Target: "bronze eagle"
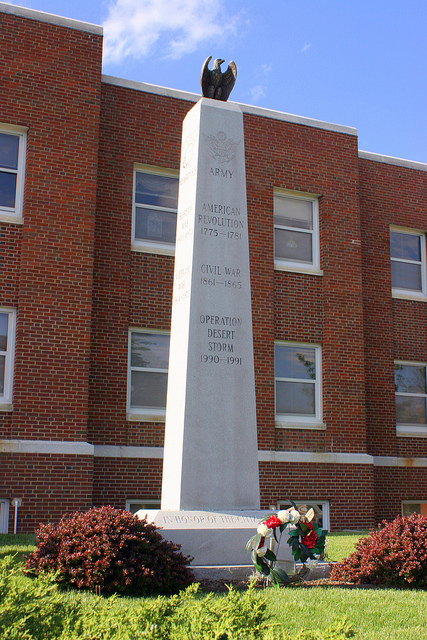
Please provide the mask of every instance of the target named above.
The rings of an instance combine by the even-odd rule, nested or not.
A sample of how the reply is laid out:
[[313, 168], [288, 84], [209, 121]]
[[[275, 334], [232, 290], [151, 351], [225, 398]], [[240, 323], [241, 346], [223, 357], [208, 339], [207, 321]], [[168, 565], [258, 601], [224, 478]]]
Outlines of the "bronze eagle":
[[237, 73], [237, 68], [234, 62], [230, 61], [227, 69], [223, 74], [221, 71], [221, 64], [225, 62], [223, 59], [215, 59], [212, 71], [208, 66], [213, 56], [209, 56], [205, 61], [202, 67], [200, 80], [202, 92], [202, 96], [226, 102], [236, 81]]

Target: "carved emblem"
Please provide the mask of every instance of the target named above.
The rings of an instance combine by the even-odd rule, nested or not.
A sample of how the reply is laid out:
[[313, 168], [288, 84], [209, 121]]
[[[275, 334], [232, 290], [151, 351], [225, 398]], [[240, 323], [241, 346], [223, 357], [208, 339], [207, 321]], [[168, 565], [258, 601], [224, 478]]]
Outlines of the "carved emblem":
[[240, 143], [240, 140], [234, 140], [231, 138], [227, 138], [226, 132], [219, 131], [216, 136], [212, 135], [206, 136], [208, 135], [203, 134], [204, 139], [208, 147], [211, 156], [220, 163], [227, 163], [235, 158], [237, 148]]

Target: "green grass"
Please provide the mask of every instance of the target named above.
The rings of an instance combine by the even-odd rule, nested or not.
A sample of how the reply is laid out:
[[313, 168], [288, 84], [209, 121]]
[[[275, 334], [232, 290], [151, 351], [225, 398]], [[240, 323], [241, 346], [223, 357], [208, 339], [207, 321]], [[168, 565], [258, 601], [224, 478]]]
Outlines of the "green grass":
[[416, 590], [411, 591], [407, 590], [318, 587], [304, 587], [277, 590], [270, 589], [263, 591], [268, 603], [268, 610], [275, 620], [282, 623], [287, 631], [304, 628], [317, 628], [324, 629], [332, 622], [347, 617], [357, 634], [355, 639], [372, 640], [405, 640], [425, 637], [427, 625], [427, 592]]
[[[425, 637], [427, 625], [427, 591], [372, 588], [343, 588], [323, 586], [303, 586], [280, 589], [269, 588], [258, 592], [258, 596], [266, 599], [269, 613], [273, 622], [283, 625], [284, 629], [295, 636], [300, 629], [313, 629], [324, 630], [332, 623], [347, 617], [356, 632], [355, 640], [405, 640]], [[21, 554], [28, 553], [34, 546], [35, 540], [34, 536], [14, 535], [0, 535], [0, 557], [7, 555], [14, 555], [17, 566], [22, 562]], [[339, 560], [352, 552], [355, 542], [369, 532], [362, 531], [351, 533], [334, 533], [329, 535], [328, 560]], [[62, 595], [72, 601], [77, 600], [91, 612], [99, 598], [93, 594], [70, 592]], [[127, 610], [130, 617], [140, 599], [119, 598], [108, 605], [122, 615]], [[28, 581], [24, 576], [17, 576], [17, 580]], [[223, 598], [218, 593], [214, 598]]]
[[369, 530], [360, 530], [358, 531], [329, 533], [327, 537], [327, 548], [326, 550], [327, 560], [332, 561], [339, 561], [348, 556], [354, 551], [354, 546], [360, 538], [365, 537], [369, 534]]

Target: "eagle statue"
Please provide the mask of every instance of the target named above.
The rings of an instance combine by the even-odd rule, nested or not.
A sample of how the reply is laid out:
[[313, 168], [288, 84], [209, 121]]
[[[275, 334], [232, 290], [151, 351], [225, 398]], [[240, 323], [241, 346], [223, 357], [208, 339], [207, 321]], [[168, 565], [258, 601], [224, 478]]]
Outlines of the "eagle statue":
[[221, 64], [225, 62], [223, 59], [216, 59], [213, 64], [213, 69], [209, 70], [209, 64], [213, 56], [209, 56], [205, 61], [202, 67], [200, 82], [201, 82], [202, 96], [205, 97], [223, 101], [227, 101], [236, 80], [237, 74], [237, 67], [233, 61], [230, 62], [226, 71], [222, 73], [221, 68]]

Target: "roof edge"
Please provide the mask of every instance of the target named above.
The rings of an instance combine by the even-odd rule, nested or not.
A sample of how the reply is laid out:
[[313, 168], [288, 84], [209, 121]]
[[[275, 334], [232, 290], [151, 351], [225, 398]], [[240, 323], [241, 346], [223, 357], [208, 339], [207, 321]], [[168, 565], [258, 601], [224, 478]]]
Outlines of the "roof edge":
[[[350, 135], [357, 136], [357, 129], [348, 126], [335, 124], [309, 118], [240, 103], [237, 103], [244, 113], [283, 121], [345, 134]], [[192, 102], [196, 102], [201, 98], [200, 94], [162, 87], [156, 85], [122, 79], [113, 76], [103, 75], [102, 80], [104, 83], [148, 93], [151, 93], [167, 97], [171, 97]]]
[[101, 26], [92, 24], [69, 18], [67, 18], [44, 12], [6, 3], [0, 2], [0, 13], [10, 14], [16, 16], [65, 27], [87, 32], [99, 35], [103, 35], [103, 29]]
[[414, 169], [427, 172], [427, 164], [415, 161], [394, 157], [365, 151], [359, 150], [359, 157], [363, 159], [399, 166], [406, 168]]

